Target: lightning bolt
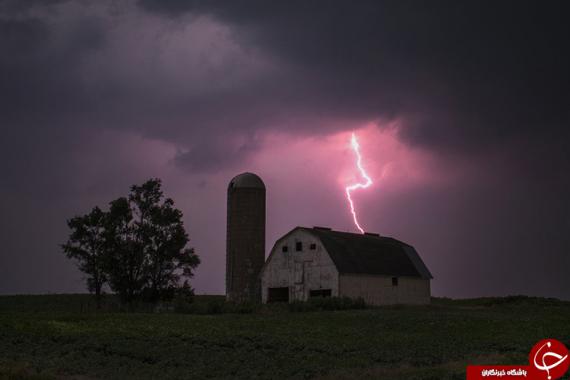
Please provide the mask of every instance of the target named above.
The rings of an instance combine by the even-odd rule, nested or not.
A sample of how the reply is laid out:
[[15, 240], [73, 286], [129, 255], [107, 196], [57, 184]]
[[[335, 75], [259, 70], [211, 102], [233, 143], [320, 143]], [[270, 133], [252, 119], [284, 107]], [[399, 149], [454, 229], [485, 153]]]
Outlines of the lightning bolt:
[[373, 184], [372, 180], [367, 174], [362, 166], [362, 158], [359, 150], [360, 146], [354, 133], [352, 133], [351, 142], [351, 146], [355, 153], [357, 157], [356, 164], [361, 176], [365, 179], [365, 183], [357, 183], [346, 187], [345, 190], [347, 198], [349, 202], [351, 213], [353, 217], [354, 223], [360, 232], [364, 234], [364, 231], [359, 224], [351, 195], [351, 191], [358, 189], [363, 189], [367, 188]]

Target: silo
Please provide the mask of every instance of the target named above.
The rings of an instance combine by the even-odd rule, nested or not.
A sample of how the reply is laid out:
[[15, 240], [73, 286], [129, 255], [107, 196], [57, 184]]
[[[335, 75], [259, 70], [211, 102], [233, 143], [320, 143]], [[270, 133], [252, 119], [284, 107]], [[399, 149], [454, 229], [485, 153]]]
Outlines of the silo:
[[243, 173], [233, 178], [228, 185], [227, 208], [226, 274], [226, 291], [227, 299], [233, 301], [261, 301], [261, 287], [259, 275], [265, 260], [265, 217], [266, 209], [265, 205], [266, 191], [265, 186], [260, 177], [252, 173]]

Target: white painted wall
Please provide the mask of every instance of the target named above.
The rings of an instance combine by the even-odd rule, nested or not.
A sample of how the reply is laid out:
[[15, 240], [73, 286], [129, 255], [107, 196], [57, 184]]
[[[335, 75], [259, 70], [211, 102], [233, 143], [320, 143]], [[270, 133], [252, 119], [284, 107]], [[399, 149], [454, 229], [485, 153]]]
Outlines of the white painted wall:
[[[262, 302], [267, 303], [268, 287], [289, 287], [289, 300], [307, 300], [309, 296], [309, 291], [319, 289], [331, 289], [331, 296], [338, 296], [339, 274], [330, 257], [318, 239], [309, 233], [301, 230], [296, 230], [277, 243], [273, 249], [261, 273], [262, 293]], [[298, 241], [303, 243], [302, 252], [297, 252], [295, 248]], [[316, 250], [310, 250], [310, 243], [316, 244]], [[288, 245], [288, 252], [284, 253], [282, 249], [284, 245]]]
[[398, 277], [398, 286], [392, 286], [392, 276], [363, 275], [349, 274], [342, 274], [340, 277], [340, 296], [346, 296], [352, 298], [362, 297], [367, 304], [374, 305], [409, 304], [429, 304], [431, 296], [430, 289], [430, 280], [413, 277]]

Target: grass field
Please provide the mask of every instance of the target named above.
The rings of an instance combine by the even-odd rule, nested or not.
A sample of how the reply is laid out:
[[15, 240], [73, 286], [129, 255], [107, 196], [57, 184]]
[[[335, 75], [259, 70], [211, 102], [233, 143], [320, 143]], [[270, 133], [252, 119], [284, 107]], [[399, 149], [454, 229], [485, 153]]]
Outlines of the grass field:
[[[554, 300], [534, 299], [520, 297], [455, 301], [436, 298], [430, 307], [390, 307], [360, 310], [302, 312], [292, 312], [285, 308], [264, 308], [248, 314], [229, 313], [208, 315], [165, 313], [142, 313], [92, 312], [85, 295], [55, 295], [51, 296], [0, 296], [0, 379], [211, 379], [233, 378], [246, 379], [312, 378], [325, 379], [464, 379], [466, 364], [527, 364], [529, 350], [538, 340], [548, 337], [557, 338], [570, 347], [570, 304]], [[199, 297], [196, 302], [211, 303], [214, 298]]]

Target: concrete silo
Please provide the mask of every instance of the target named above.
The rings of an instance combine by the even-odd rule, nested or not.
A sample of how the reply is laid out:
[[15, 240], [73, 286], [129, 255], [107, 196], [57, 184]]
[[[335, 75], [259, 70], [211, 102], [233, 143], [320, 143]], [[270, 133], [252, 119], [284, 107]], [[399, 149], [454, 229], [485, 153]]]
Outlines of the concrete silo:
[[228, 185], [227, 208], [226, 274], [226, 291], [227, 299], [233, 301], [261, 301], [261, 287], [259, 275], [265, 260], [265, 220], [266, 208], [265, 204], [266, 192], [265, 186], [260, 177], [252, 173], [243, 173], [233, 178]]

